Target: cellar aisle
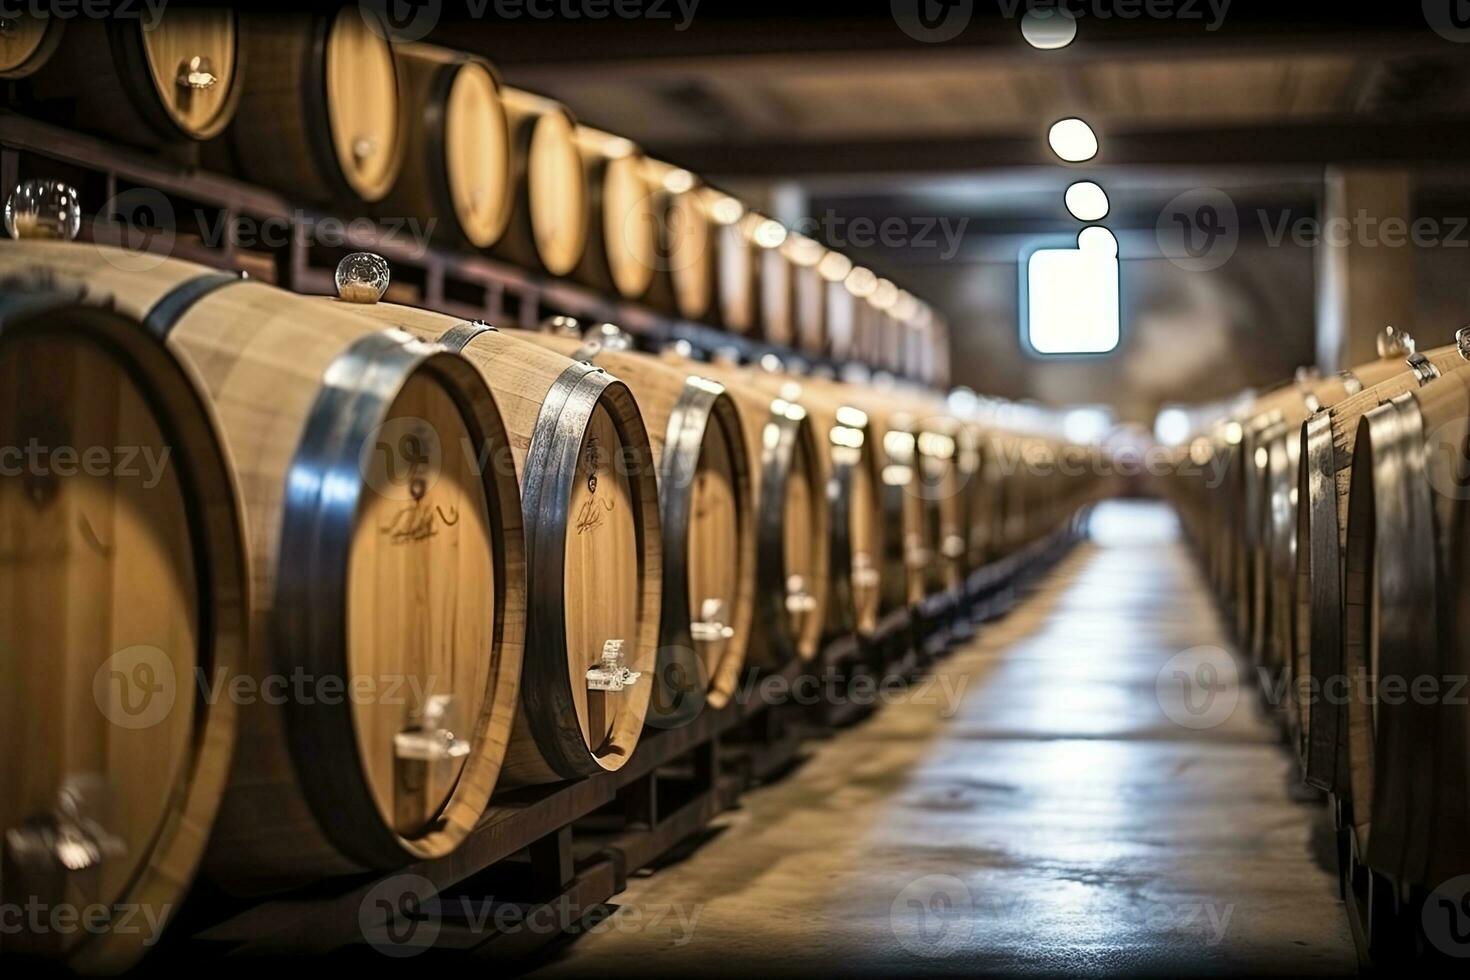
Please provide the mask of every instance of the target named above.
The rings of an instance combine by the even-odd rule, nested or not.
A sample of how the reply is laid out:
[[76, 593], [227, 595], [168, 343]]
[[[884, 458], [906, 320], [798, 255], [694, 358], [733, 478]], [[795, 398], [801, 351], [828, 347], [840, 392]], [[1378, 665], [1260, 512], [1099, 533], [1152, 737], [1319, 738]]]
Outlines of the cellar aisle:
[[723, 817], [717, 834], [679, 861], [630, 883], [613, 918], [559, 949], [538, 971], [547, 975], [686, 974], [710, 969], [775, 974], [829, 972], [1192, 973], [1352, 973], [1352, 942], [1337, 898], [1322, 807], [1290, 800], [1287, 757], [1244, 692], [1220, 726], [1196, 731], [1169, 718], [1220, 717], [1237, 690], [1216, 690], [1217, 706], [1193, 716], [1155, 684], [1176, 653], [1225, 641], [1207, 593], [1168, 510], [1154, 503], [1112, 503], [1098, 509], [1093, 536], [1013, 612], [942, 663], [934, 683], [814, 749], [797, 772], [744, 798], [742, 808]]

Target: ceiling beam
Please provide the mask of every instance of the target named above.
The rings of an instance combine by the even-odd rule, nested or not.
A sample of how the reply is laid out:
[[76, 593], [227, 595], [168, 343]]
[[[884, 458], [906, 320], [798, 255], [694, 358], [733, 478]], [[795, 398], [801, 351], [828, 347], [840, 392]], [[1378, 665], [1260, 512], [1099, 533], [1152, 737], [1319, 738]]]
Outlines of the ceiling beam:
[[488, 56], [516, 83], [529, 85], [586, 73], [617, 79], [715, 71], [725, 77], [771, 72], [829, 71], [835, 68], [915, 63], [972, 62], [979, 56], [991, 65], [1041, 61], [1053, 64], [1114, 60], [1324, 54], [1342, 55], [1470, 57], [1469, 53], [1431, 31], [1416, 5], [1376, 5], [1370, 10], [1335, 9], [1315, 16], [1296, 4], [1277, 4], [1275, 12], [1245, 11], [1237, 1], [1216, 24], [1209, 0], [1170, 0], [1193, 16], [1164, 18], [1087, 15], [1080, 20], [1078, 40], [1063, 50], [1040, 52], [1021, 42], [1018, 18], [1001, 12], [1027, 9], [1027, 0], [975, 4], [962, 32], [943, 43], [923, 43], [900, 28], [884, 2], [853, 13], [751, 17], [748, 4], [715, 0], [605, 0], [611, 10], [627, 2], [645, 15], [545, 19], [526, 12], [564, 7], [555, 0], [487, 0], [484, 17], [447, 10], [428, 39]]
[[[1101, 151], [1095, 160], [1076, 169], [1079, 177], [1095, 166], [1193, 166], [1213, 169], [1365, 163], [1425, 164], [1462, 162], [1470, 156], [1470, 127], [1465, 119], [1382, 121], [1347, 117], [1317, 121], [1249, 127], [1100, 132]], [[821, 142], [811, 141], [730, 141], [711, 143], [650, 145], [651, 152], [710, 177], [807, 177], [886, 174], [938, 175], [1057, 164], [1041, 136], [975, 135]]]

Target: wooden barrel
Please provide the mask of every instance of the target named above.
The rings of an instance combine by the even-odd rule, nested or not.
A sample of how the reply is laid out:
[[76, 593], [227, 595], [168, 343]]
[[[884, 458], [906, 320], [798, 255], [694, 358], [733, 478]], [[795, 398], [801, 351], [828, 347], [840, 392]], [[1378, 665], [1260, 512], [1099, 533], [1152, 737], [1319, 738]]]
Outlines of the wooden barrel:
[[759, 306], [758, 283], [758, 251], [754, 243], [753, 230], [764, 218], [753, 212], [749, 212], [735, 198], [707, 187], [704, 197], [707, 212], [710, 217], [715, 272], [716, 310], [719, 325], [731, 332], [742, 335], [755, 335], [758, 329]]
[[[821, 452], [809, 414], [799, 405], [761, 390], [739, 367], [729, 363], [700, 363], [695, 370], [722, 383], [738, 407], [756, 490], [756, 612], [747, 660], [758, 666], [781, 668], [792, 659], [811, 660], [820, 650], [830, 598], [829, 539], [831, 520], [826, 491], [828, 479], [825, 455]], [[663, 355], [674, 364], [690, 364], [682, 355], [671, 350]]]
[[850, 336], [841, 337], [834, 333], [832, 340], [833, 356], [843, 360], [852, 359], [871, 366], [877, 366], [874, 347], [879, 312], [872, 304], [871, 300], [878, 283], [878, 276], [865, 267], [855, 265], [843, 280], [846, 290], [853, 297]]
[[[1403, 370], [1402, 358], [1384, 358], [1329, 377], [1303, 373], [1281, 398], [1268, 399], [1271, 408], [1254, 416], [1245, 427], [1242, 446], [1247, 483], [1245, 488], [1247, 524], [1244, 535], [1247, 551], [1247, 639], [1252, 656], [1274, 685], [1282, 680], [1295, 638], [1293, 590], [1296, 576], [1295, 547], [1300, 425], [1310, 414], [1336, 404], [1368, 385]], [[1283, 707], [1290, 726], [1296, 725], [1290, 700]], [[1402, 353], [1412, 349], [1412, 341], [1396, 335], [1395, 344], [1407, 344]]]
[[444, 242], [486, 250], [501, 237], [510, 218], [512, 203], [509, 129], [497, 75], [490, 63], [479, 57], [424, 44], [404, 44], [395, 49], [402, 96], [405, 153], [402, 168], [390, 192], [376, 210], [396, 218], [415, 218]]
[[946, 437], [936, 434], [927, 435], [926, 416], [911, 400], [894, 390], [850, 384], [843, 386], [852, 403], [867, 413], [881, 444], [883, 514], [887, 532], [883, 550], [882, 586], [884, 611], [917, 606], [932, 592], [943, 588], [945, 571], [938, 555], [940, 524], [937, 488], [943, 481], [943, 464], [931, 455]]
[[629, 387], [603, 369], [568, 358], [535, 342], [535, 336], [407, 307], [376, 303], [357, 307], [366, 316], [460, 351], [493, 385], [511, 441], [526, 523], [526, 550], [530, 605], [520, 706], [501, 778], [504, 785], [554, 782], [620, 769], [632, 755], [645, 724], [657, 661], [662, 573], [662, 554], [656, 470], [645, 422]]
[[27, 13], [9, 18], [8, 30], [0, 31], [0, 79], [12, 80], [30, 76], [40, 69], [52, 56], [60, 42], [66, 21], [48, 15], [38, 16]]
[[45, 275], [25, 272], [14, 245], [4, 249], [0, 314], [0, 441], [6, 469], [0, 490], [0, 651], [6, 683], [0, 687], [0, 733], [14, 761], [0, 768], [0, 826], [5, 840], [0, 902], [15, 909], [36, 900], [53, 909], [66, 902], [109, 910], [95, 929], [33, 932], [18, 918], [6, 932], [5, 952], [59, 960], [82, 972], [120, 972], [139, 958], [158, 935], [119, 915], [144, 907], [170, 921], [194, 873], [224, 792], [236, 735], [236, 704], [197, 696], [197, 678], [238, 673], [245, 659], [248, 626], [243, 531], [226, 454], [196, 376], [137, 319], [110, 308], [104, 294], [83, 299]]
[[[126, 19], [73, 18], [56, 45], [57, 29], [42, 19], [39, 37], [35, 26], [24, 28], [20, 37], [7, 42], [21, 60], [15, 71], [36, 71], [29, 84], [51, 117], [62, 103], [71, 109], [67, 114], [75, 127], [146, 147], [203, 140], [219, 135], [232, 119], [245, 86], [235, 13], [228, 9], [160, 9], [156, 24], [148, 18]], [[56, 48], [54, 55], [46, 59], [48, 45]]]
[[791, 282], [791, 299], [794, 345], [803, 352], [815, 357], [825, 356], [827, 348], [827, 318], [828, 282], [818, 270], [828, 252], [819, 242], [793, 231], [783, 244], [782, 251], [788, 263]]
[[1233, 530], [1243, 542], [1237, 550], [1236, 595], [1239, 634], [1255, 661], [1275, 676], [1289, 656], [1276, 646], [1276, 637], [1289, 639], [1293, 632], [1289, 623], [1278, 626], [1276, 620], [1294, 609], [1288, 598], [1295, 579], [1295, 506], [1288, 497], [1297, 484], [1297, 429], [1308, 416], [1402, 371], [1404, 357], [1412, 351], [1412, 340], [1394, 331], [1380, 343], [1380, 359], [1325, 377], [1302, 371], [1294, 382], [1264, 396], [1245, 411], [1237, 469], [1241, 480], [1231, 492], [1239, 494]]
[[240, 48], [250, 73], [229, 136], [236, 170], [247, 179], [322, 203], [371, 203], [383, 200], [397, 180], [406, 154], [402, 102], [395, 60], [387, 29], [370, 29], [364, 11], [350, 6], [330, 15], [275, 16], [254, 14], [241, 19]]
[[845, 282], [853, 267], [851, 260], [836, 251], [828, 251], [818, 263], [817, 272], [822, 281], [824, 322], [822, 348], [811, 353], [846, 361], [851, 355], [855, 312], [857, 300]]
[[1350, 481], [1344, 560], [1343, 667], [1352, 689], [1346, 700], [1347, 797], [1354, 856], [1399, 887], [1432, 890], [1450, 878], [1470, 872], [1470, 845], [1463, 831], [1470, 814], [1470, 741], [1461, 693], [1468, 660], [1459, 618], [1466, 491], [1470, 478], [1465, 447], [1470, 443], [1470, 369], [1462, 367], [1366, 412], [1359, 422]]
[[955, 419], [952, 435], [956, 444], [956, 462], [959, 481], [961, 514], [957, 532], [963, 544], [963, 569], [966, 576], [983, 566], [988, 558], [990, 520], [995, 504], [983, 471], [985, 463], [983, 430], [967, 419]]
[[792, 263], [785, 250], [789, 234], [786, 228], [773, 219], [760, 216], [759, 220], [747, 220], [746, 228], [756, 252], [756, 279], [758, 295], [758, 335], [769, 343], [788, 348], [794, 346], [796, 335], [793, 272]]
[[[1272, 678], [1288, 679], [1296, 636], [1294, 588], [1296, 579], [1296, 545], [1301, 425], [1312, 413], [1338, 404], [1368, 386], [1404, 370], [1403, 358], [1382, 358], [1348, 372], [1303, 383], [1304, 397], [1281, 406], [1261, 430], [1250, 429], [1257, 446], [1265, 450], [1265, 466], [1258, 469], [1262, 483], [1257, 492], [1260, 500], [1259, 526], [1254, 530], [1257, 554], [1253, 601], [1253, 651]], [[1296, 726], [1295, 707], [1289, 702], [1284, 706], [1290, 726]]]
[[208, 398], [207, 415], [219, 430], [242, 506], [251, 589], [249, 658], [242, 670], [203, 678], [216, 700], [239, 699], [241, 728], [232, 774], [206, 858], [206, 869], [231, 890], [262, 891], [329, 874], [384, 868], [451, 853], [477, 823], [496, 783], [513, 721], [521, 663], [525, 584], [519, 500], [507, 458], [509, 437], [484, 380], [462, 359], [331, 302], [308, 298], [171, 259], [139, 272], [120, 252], [97, 245], [16, 243], [0, 251], [4, 270], [26, 270], [110, 300], [159, 336]]
[[649, 305], [665, 313], [691, 321], [708, 321], [714, 311], [715, 281], [714, 221], [708, 210], [707, 190], [692, 173], [664, 162], [645, 158], [643, 164], [651, 198], [652, 218], [657, 233], [654, 276], [644, 300]]
[[511, 159], [514, 202], [509, 224], [494, 253], [527, 269], [541, 270], [555, 276], [569, 276], [581, 260], [589, 238], [588, 185], [576, 139], [576, 120], [563, 104], [508, 86], [501, 91], [511, 132]]
[[826, 492], [830, 510], [829, 565], [832, 587], [828, 601], [826, 632], [831, 638], [852, 633], [867, 636], [876, 630], [881, 613], [884, 529], [882, 506], [880, 450], [877, 433], [866, 412], [854, 405], [845, 386], [818, 378], [790, 375], [771, 362], [747, 373], [751, 380], [769, 393], [803, 406], [812, 422], [819, 451], [826, 453], [829, 478]]
[[1326, 696], [1343, 678], [1343, 548], [1346, 540], [1349, 494], [1360, 419], [1370, 411], [1457, 368], [1462, 362], [1454, 346], [1428, 351], [1412, 365], [1402, 361], [1403, 371], [1312, 415], [1296, 432], [1298, 467], [1294, 562], [1295, 581], [1290, 591], [1294, 609], [1290, 680], [1300, 756], [1308, 784], [1336, 793], [1346, 785], [1338, 763], [1345, 754], [1338, 699]]
[[665, 726], [691, 721], [702, 704], [723, 708], [735, 692], [746, 657], [754, 608], [755, 580], [755, 506], [750, 457], [736, 404], [720, 383], [700, 375], [696, 364], [677, 365], [626, 349], [626, 337], [592, 332], [585, 338], [564, 335], [566, 330], [578, 330], [575, 320], [552, 324], [564, 334], [534, 335], [535, 341], [569, 357], [598, 364], [630, 387], [645, 418], [657, 468], [663, 545], [663, 597], [656, 682], [649, 722]]
[[579, 125], [575, 132], [575, 144], [581, 160], [588, 192], [588, 225], [586, 249], [573, 277], [595, 288], [630, 299], [640, 299], [649, 289], [659, 262], [659, 230], [656, 224], [655, 199], [648, 181], [644, 154], [631, 140]]

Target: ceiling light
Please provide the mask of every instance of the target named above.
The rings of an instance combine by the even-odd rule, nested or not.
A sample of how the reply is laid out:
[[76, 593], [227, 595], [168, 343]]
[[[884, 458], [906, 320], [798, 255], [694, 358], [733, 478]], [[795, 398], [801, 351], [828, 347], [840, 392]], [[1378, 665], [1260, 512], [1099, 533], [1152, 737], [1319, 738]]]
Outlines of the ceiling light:
[[1047, 139], [1051, 148], [1063, 161], [1078, 163], [1092, 159], [1098, 153], [1098, 141], [1092, 129], [1083, 120], [1073, 117], [1055, 122], [1050, 129]]
[[1034, 47], [1043, 50], [1054, 50], [1066, 47], [1074, 40], [1077, 34], [1077, 21], [1068, 13], [1060, 9], [1028, 10], [1021, 19], [1021, 31], [1025, 40]]
[[1096, 183], [1089, 181], [1079, 181], [1068, 187], [1065, 193], [1065, 201], [1068, 211], [1078, 220], [1088, 222], [1102, 220], [1109, 212], [1109, 200], [1104, 190]]

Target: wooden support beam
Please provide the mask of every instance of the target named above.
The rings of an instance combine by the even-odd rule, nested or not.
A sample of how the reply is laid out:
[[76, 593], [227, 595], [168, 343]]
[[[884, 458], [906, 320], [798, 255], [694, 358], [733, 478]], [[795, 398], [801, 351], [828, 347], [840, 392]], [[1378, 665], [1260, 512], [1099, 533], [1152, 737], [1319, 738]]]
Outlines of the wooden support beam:
[[[1101, 150], [1090, 166], [1186, 166], [1219, 169], [1284, 165], [1457, 163], [1470, 157], [1470, 126], [1462, 119], [1385, 121], [1349, 116], [1313, 122], [1233, 128], [1185, 129], [1166, 131], [1099, 131]], [[962, 173], [1057, 164], [1041, 135], [978, 135], [847, 141], [736, 141], [655, 145], [651, 149], [662, 158], [714, 177], [809, 177], [829, 175]]]
[[1318, 255], [1318, 361], [1323, 371], [1340, 370], [1376, 357], [1376, 339], [1385, 324], [1413, 332], [1416, 303], [1415, 280], [1415, 248], [1405, 235], [1391, 235], [1384, 222], [1395, 221], [1407, 229], [1414, 221], [1412, 177], [1407, 171], [1335, 167], [1327, 170]]

